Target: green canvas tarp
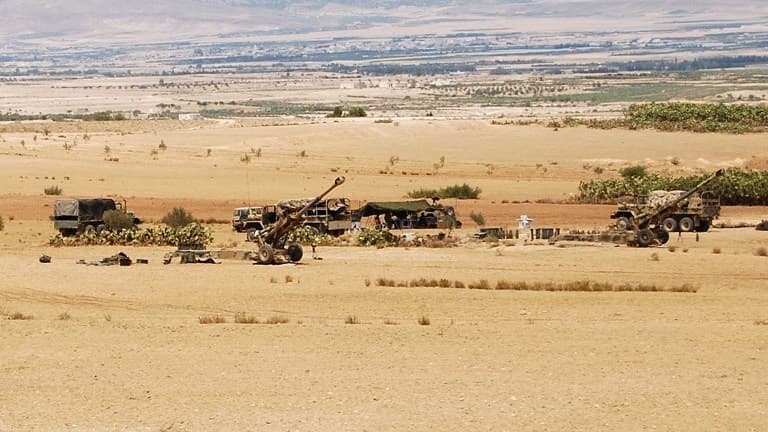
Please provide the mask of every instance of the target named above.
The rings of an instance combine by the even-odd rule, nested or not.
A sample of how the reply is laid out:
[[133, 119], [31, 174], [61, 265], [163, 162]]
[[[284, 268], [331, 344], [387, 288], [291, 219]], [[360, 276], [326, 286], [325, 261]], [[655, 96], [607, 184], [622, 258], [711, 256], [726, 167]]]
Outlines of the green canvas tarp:
[[416, 213], [433, 208], [426, 200], [417, 200], [413, 201], [389, 202], [370, 202], [363, 206], [360, 211], [363, 217], [368, 216], [385, 214], [389, 213], [398, 216], [399, 218], [403, 218], [408, 214]]

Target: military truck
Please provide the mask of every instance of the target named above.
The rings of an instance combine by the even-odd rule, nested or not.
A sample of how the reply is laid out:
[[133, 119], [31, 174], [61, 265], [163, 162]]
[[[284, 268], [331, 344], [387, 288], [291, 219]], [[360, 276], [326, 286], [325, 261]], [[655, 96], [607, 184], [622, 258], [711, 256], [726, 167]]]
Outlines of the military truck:
[[722, 169], [705, 179], [700, 183], [690, 190], [665, 196], [657, 195], [658, 201], [649, 200], [646, 204], [621, 208], [610, 216], [617, 220], [616, 226], [618, 230], [627, 231], [627, 243], [632, 246], [647, 247], [656, 243], [663, 244], [669, 241], [669, 232], [703, 232], [708, 230], [713, 219], [718, 217], [720, 209], [719, 200], [715, 198], [714, 194], [707, 192], [699, 193], [706, 185], [725, 173]]
[[[617, 210], [610, 217], [616, 220], [615, 224], [619, 231], [625, 231], [631, 228], [635, 220], [641, 215], [650, 213], [662, 208], [663, 217], [658, 223], [666, 232], [704, 232], [708, 231], [712, 223], [720, 214], [720, 200], [713, 192], [707, 191], [700, 193], [694, 191], [681, 200], [679, 199], [689, 192], [683, 191], [654, 191], [648, 195], [640, 195], [635, 197], [633, 202], [627, 202], [619, 203]], [[675, 204], [665, 208], [669, 203]]]
[[[439, 204], [434, 198], [431, 204], [425, 200], [400, 201], [396, 202], [369, 202], [359, 209], [358, 214], [362, 217], [375, 216], [381, 223], [381, 227], [392, 229], [418, 229], [423, 228], [458, 229], [462, 228], [462, 222], [457, 219], [455, 209], [451, 206]], [[383, 222], [381, 216], [383, 214]]]
[[234, 231], [239, 232], [258, 231], [264, 228], [268, 224], [273, 223], [276, 219], [276, 206], [266, 206], [262, 207], [242, 207], [234, 209], [232, 221], [232, 226]]
[[106, 229], [106, 225], [104, 221], [104, 213], [111, 210], [125, 212], [131, 219], [134, 225], [141, 223], [140, 219], [136, 217], [133, 213], [127, 211], [126, 201], [118, 202], [110, 198], [98, 198], [96, 199], [63, 199], [55, 201], [54, 210], [54, 228], [60, 232], [62, 236], [71, 236], [83, 233], [92, 232], [100, 232]]

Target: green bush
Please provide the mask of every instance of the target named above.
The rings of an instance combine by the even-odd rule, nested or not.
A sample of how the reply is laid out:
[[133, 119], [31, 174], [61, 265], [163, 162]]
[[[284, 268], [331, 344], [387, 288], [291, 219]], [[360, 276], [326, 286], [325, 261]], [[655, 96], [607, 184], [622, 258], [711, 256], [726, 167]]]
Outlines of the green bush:
[[631, 178], [641, 178], [647, 176], [647, 167], [640, 165], [634, 165], [636, 166], [631, 166], [623, 168], [619, 171], [622, 177], [626, 179]]
[[396, 244], [399, 238], [387, 231], [378, 230], [373, 228], [363, 228], [356, 238], [357, 244], [363, 246], [370, 246], [379, 245], [383, 246]]
[[179, 228], [184, 227], [194, 222], [195, 222], [195, 218], [185, 209], [182, 207], [175, 207], [172, 211], [167, 214], [162, 218], [162, 222], [170, 227], [175, 228]]
[[471, 199], [478, 199], [482, 191], [483, 190], [478, 187], [473, 188], [466, 183], [465, 184], [449, 186], [438, 190], [436, 189], [421, 189], [412, 191], [408, 193], [408, 197], [413, 198], [431, 198], [435, 197], [444, 198]]
[[474, 222], [480, 227], [484, 226], [486, 222], [483, 214], [482, 213], [478, 213], [470, 212], [470, 219]]
[[106, 226], [109, 230], [119, 232], [133, 227], [133, 218], [125, 212], [117, 210], [106, 210], [103, 215], [103, 219]]
[[320, 246], [325, 246], [333, 244], [334, 241], [333, 237], [327, 234], [317, 234], [313, 228], [309, 226], [302, 226], [289, 233], [287, 243], [299, 243], [305, 245], [309, 245], [314, 244]]
[[63, 189], [57, 185], [53, 185], [44, 189], [45, 196], [46, 195], [53, 195], [57, 196], [62, 194], [63, 193]]

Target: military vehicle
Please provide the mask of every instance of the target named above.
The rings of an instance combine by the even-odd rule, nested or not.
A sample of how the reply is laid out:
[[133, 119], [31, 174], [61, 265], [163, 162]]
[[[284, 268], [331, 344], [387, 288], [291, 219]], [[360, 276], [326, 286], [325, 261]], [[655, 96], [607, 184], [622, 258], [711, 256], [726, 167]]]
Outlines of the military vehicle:
[[358, 212], [361, 217], [385, 215], [382, 227], [394, 229], [440, 228], [444, 229], [461, 228], [463, 223], [458, 220], [453, 207], [439, 204], [435, 199], [431, 204], [424, 200], [416, 200], [412, 201], [392, 202], [367, 202]]
[[237, 232], [260, 231], [265, 225], [276, 222], [276, 206], [266, 206], [264, 207], [246, 207], [236, 208], [233, 213], [232, 224], [233, 230]]
[[650, 198], [633, 205], [620, 205], [618, 210], [610, 217], [616, 220], [616, 228], [620, 231], [629, 231], [628, 244], [635, 246], [646, 247], [656, 243], [663, 244], [669, 241], [669, 232], [704, 232], [708, 230], [713, 220], [719, 216], [720, 208], [719, 201], [712, 192], [699, 193], [706, 185], [724, 174], [722, 168], [688, 191], [677, 191], [673, 193], [651, 195]]
[[141, 223], [140, 219], [136, 217], [133, 213], [127, 211], [126, 201], [118, 202], [110, 198], [99, 198], [97, 199], [63, 199], [55, 201], [54, 210], [54, 228], [60, 232], [62, 236], [71, 236], [83, 233], [94, 232], [100, 232], [106, 229], [106, 225], [104, 221], [104, 213], [110, 210], [125, 212], [131, 219], [134, 225]]
[[288, 235], [294, 230], [304, 224], [307, 212], [316, 205], [333, 190], [345, 182], [345, 177], [339, 177], [335, 179], [334, 184], [321, 194], [301, 207], [282, 206], [278, 205], [276, 221], [255, 232], [252, 240], [259, 246], [254, 258], [257, 263], [266, 264], [300, 261], [303, 256], [303, 247], [297, 243], [286, 244], [288, 240]]
[[[305, 220], [303, 224], [312, 228], [317, 234], [324, 233], [337, 236], [352, 228], [352, 215], [350, 201], [348, 198], [331, 198], [319, 200], [316, 204], [309, 207], [305, 215]], [[310, 203], [313, 199], [300, 199], [298, 200], [285, 200], [277, 203], [277, 208], [300, 208]]]

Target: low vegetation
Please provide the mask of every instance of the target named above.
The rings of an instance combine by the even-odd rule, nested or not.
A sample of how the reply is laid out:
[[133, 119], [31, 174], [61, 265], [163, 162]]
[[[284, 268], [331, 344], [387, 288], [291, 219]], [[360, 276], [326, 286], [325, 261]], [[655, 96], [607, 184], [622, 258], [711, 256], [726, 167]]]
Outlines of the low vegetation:
[[431, 323], [429, 317], [422, 315], [417, 321], [419, 325], [425, 326], [429, 326]]
[[763, 257], [767, 257], [768, 255], [768, 248], [764, 247], [760, 247], [755, 251], [755, 255], [758, 256]]
[[63, 193], [63, 189], [56, 185], [55, 185], [48, 187], [44, 188], [44, 193], [45, 195], [54, 196], [58, 196], [62, 194]]
[[49, 245], [57, 247], [70, 246], [97, 245], [151, 246], [171, 246], [190, 245], [207, 246], [213, 242], [213, 237], [210, 228], [197, 223], [192, 223], [181, 228], [173, 228], [166, 226], [158, 226], [138, 229], [138, 228], [129, 229], [117, 232], [106, 230], [99, 233], [95, 232], [84, 233], [73, 237], [64, 237], [58, 234], [49, 239]]
[[433, 287], [484, 290], [538, 291], [564, 291], [587, 292], [677, 292], [694, 293], [699, 289], [687, 284], [671, 287], [662, 287], [652, 284], [617, 284], [587, 280], [567, 282], [535, 282], [499, 280], [494, 284], [485, 279], [467, 283], [460, 281], [451, 281], [447, 279], [431, 279], [421, 278], [408, 281], [398, 281], [386, 278], [377, 278], [374, 282], [376, 286], [389, 287]]
[[26, 314], [19, 312], [15, 312], [8, 315], [8, 319], [11, 320], [31, 320], [35, 318], [31, 315]]
[[[690, 190], [710, 175], [708, 174], [675, 177], [653, 173], [642, 176], [633, 176], [610, 179], [597, 179], [579, 182], [577, 201], [596, 203], [615, 202], [618, 197], [629, 195], [643, 195], [655, 190]], [[710, 183], [706, 189], [712, 191], [715, 195], [720, 197], [721, 203], [725, 205], [768, 205], [768, 171], [753, 171], [738, 169], [728, 169], [723, 176]]]
[[360, 324], [360, 321], [357, 315], [348, 315], [345, 319], [345, 324]]
[[463, 184], [450, 186], [439, 189], [426, 189], [424, 188], [407, 193], [409, 198], [431, 198], [435, 197], [444, 198], [471, 199], [478, 199], [483, 190], [478, 187], [472, 187], [466, 183]]
[[3, 231], [4, 229], [4, 220], [2, 216], [0, 216], [0, 231]]
[[768, 106], [764, 105], [731, 104], [717, 103], [697, 103], [667, 102], [665, 103], [644, 103], [631, 105], [624, 118], [616, 119], [585, 119], [567, 118], [561, 123], [565, 126], [584, 125], [594, 128], [607, 129], [617, 128], [640, 129], [654, 129], [666, 131], [718, 132], [735, 133], [762, 132], [768, 130]]
[[195, 222], [195, 218], [185, 209], [182, 207], [175, 207], [167, 214], [162, 218], [162, 222], [170, 227], [175, 228], [181, 228], [191, 224]]
[[200, 324], [220, 324], [225, 323], [227, 322], [226, 318], [220, 315], [209, 315], [207, 316], [199, 316], [198, 320]]
[[103, 215], [103, 219], [106, 226], [109, 230], [117, 232], [130, 229], [134, 227], [133, 218], [125, 212], [117, 210], [106, 210]]

